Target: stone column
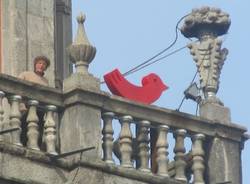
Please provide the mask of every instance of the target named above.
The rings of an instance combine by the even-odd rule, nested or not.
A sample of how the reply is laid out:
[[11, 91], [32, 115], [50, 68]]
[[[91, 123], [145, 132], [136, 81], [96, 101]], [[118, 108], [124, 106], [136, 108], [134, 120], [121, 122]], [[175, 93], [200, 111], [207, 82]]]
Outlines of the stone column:
[[63, 87], [63, 91], [65, 95], [65, 101], [67, 101], [67, 105], [64, 111], [60, 127], [60, 136], [61, 152], [65, 152], [72, 151], [77, 149], [95, 146], [96, 149], [83, 153], [83, 157], [94, 158], [101, 159], [102, 146], [101, 121], [101, 109], [96, 107], [85, 104], [73, 97], [78, 97], [82, 95], [87, 90], [90, 92], [100, 92], [100, 83], [98, 79], [97, 79], [88, 72], [88, 68], [89, 64], [93, 59], [95, 55], [96, 51], [95, 47], [91, 45], [87, 38], [84, 28], [83, 24], [85, 20], [85, 15], [81, 14], [81, 15], [77, 17], [78, 24], [78, 29], [76, 37], [72, 45], [68, 49], [69, 55], [71, 60], [75, 65], [77, 71], [69, 77], [64, 80]]
[[[203, 93], [203, 97], [200, 106], [200, 116], [213, 121], [223, 124], [230, 124], [231, 122], [230, 112], [229, 108], [225, 107], [216, 95], [219, 88], [219, 79], [222, 68], [228, 52], [226, 48], [221, 49], [222, 41], [218, 36], [226, 34], [230, 26], [231, 21], [228, 14], [217, 8], [204, 7], [199, 9], [195, 9], [186, 17], [181, 31], [184, 36], [189, 38], [194, 37], [198, 38], [198, 42], [194, 42], [189, 45], [190, 50], [197, 67], [200, 77], [200, 84]], [[206, 160], [208, 168], [206, 170], [206, 182], [211, 184], [227, 182], [231, 181], [231, 183], [241, 183], [241, 165], [240, 142], [229, 140], [216, 135], [217, 136], [207, 142], [206, 149], [205, 151], [207, 156]]]
[[55, 69], [55, 86], [62, 89], [62, 85], [63, 79], [67, 78], [72, 72], [73, 67], [69, 60], [68, 56], [66, 52], [66, 48], [72, 43], [72, 18], [71, 14], [72, 14], [71, 0], [56, 0], [56, 8], [55, 6], [56, 14], [56, 22], [55, 26], [56, 30], [55, 39], [56, 50]]

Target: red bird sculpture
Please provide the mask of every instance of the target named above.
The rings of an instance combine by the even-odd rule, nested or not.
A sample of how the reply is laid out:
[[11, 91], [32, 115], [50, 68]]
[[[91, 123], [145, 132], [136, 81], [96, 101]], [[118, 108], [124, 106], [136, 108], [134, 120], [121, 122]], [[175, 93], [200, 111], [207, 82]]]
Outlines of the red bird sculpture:
[[116, 69], [111, 72], [104, 75], [104, 79], [108, 87], [113, 94], [129, 99], [134, 101], [141, 102], [146, 104], [150, 104], [157, 100], [161, 95], [163, 91], [164, 91], [169, 88], [162, 81], [159, 76], [153, 73], [150, 74], [142, 78], [142, 87], [134, 85], [127, 80], [123, 76], [118, 69]]

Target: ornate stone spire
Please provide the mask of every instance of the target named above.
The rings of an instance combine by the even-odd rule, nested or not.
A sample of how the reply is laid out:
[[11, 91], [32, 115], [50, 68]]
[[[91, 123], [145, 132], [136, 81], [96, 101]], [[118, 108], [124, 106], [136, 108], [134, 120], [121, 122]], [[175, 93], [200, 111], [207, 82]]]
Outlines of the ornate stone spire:
[[63, 84], [63, 88], [64, 92], [65, 92], [76, 89], [76, 88], [92, 90], [93, 91], [99, 91], [100, 89], [100, 81], [91, 74], [88, 71], [88, 69], [89, 65], [94, 58], [96, 53], [96, 47], [92, 46], [87, 37], [85, 31], [84, 27], [85, 15], [81, 13], [77, 18], [78, 26], [78, 28], [76, 36], [74, 42], [68, 47], [68, 51], [69, 57], [72, 63], [74, 63], [76, 68], [76, 72], [72, 74], [68, 78], [64, 79]]
[[69, 54], [71, 62], [75, 64], [76, 68], [76, 72], [79, 73], [84, 74], [88, 74], [88, 67], [90, 63], [94, 58], [96, 53], [96, 48], [90, 44], [90, 43], [85, 32], [84, 26], [83, 22], [84, 23], [86, 17], [83, 13], [79, 13], [81, 14], [77, 17], [78, 27], [77, 34], [73, 43], [68, 49]]
[[195, 37], [199, 39], [199, 42], [190, 43], [189, 47], [194, 60], [196, 63], [200, 77], [200, 81], [203, 92], [204, 93], [205, 101], [222, 104], [222, 102], [215, 96], [219, 88], [219, 80], [221, 71], [228, 52], [227, 48], [221, 48], [222, 44], [222, 40], [217, 37], [227, 33], [231, 22], [228, 14], [223, 12], [217, 8], [203, 7], [199, 9], [194, 9], [185, 19], [183, 27], [181, 29], [182, 34], [186, 37]]

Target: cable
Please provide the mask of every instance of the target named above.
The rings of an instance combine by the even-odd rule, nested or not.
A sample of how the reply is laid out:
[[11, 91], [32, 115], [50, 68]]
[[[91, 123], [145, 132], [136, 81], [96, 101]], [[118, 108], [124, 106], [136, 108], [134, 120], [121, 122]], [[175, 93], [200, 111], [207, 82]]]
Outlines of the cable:
[[79, 171], [82, 158], [83, 152], [80, 153], [79, 163], [76, 171], [74, 176], [72, 180], [72, 184], [74, 182], [77, 176]]
[[197, 103], [196, 106], [196, 112], [195, 114], [197, 117], [199, 108], [199, 103]]
[[[176, 110], [176, 111], [180, 111], [180, 107], [181, 108], [183, 103], [186, 98], [185, 99], [185, 94], [184, 97], [183, 97], [181, 102], [179, 106]], [[190, 85], [192, 85], [194, 81], [197, 76], [198, 72], [198, 69], [197, 69], [195, 74], [191, 81]], [[208, 51], [206, 51], [202, 59], [201, 64], [202, 65], [205, 59], [205, 57]], [[197, 110], [196, 108], [196, 114], [197, 112], [198, 108]]]
[[[186, 45], [173, 51], [168, 54], [157, 59], [145, 65], [140, 67], [141, 68], [138, 68], [135, 70], [127, 74], [126, 75], [127, 71], [124, 75], [123, 73], [123, 76], [127, 76], [128, 75], [136, 72], [146, 67], [155, 63], [168, 57], [182, 50], [188, 46]], [[105, 82], [106, 81], [102, 81], [101, 84], [104, 84]]]
[[122, 75], [126, 76], [130, 74], [134, 73], [146, 67], [155, 63], [168, 57], [182, 50], [188, 46], [186, 45], [173, 51], [168, 54], [157, 59], [151, 62], [147, 63], [147, 64], [140, 67], [134, 70], [127, 74], [126, 73]]
[[131, 69], [123, 74], [125, 76], [129, 75], [131, 73], [135, 73], [133, 72], [134, 70], [138, 71], [137, 69], [142, 66], [146, 64], [154, 59], [168, 50], [175, 44], [178, 38], [178, 27], [180, 23], [183, 19], [189, 15], [189, 14], [186, 15], [180, 18], [175, 27], [175, 38], [173, 42], [166, 48], [161, 51], [152, 57], [148, 59], [140, 64]]
[[[188, 46], [186, 45], [184, 46], [179, 48], [161, 57], [143, 66], [142, 66], [139, 68], [133, 71], [128, 74], [123, 74], [123, 76], [127, 76], [128, 75], [136, 72], [146, 67], [155, 63], [168, 57], [182, 50]], [[99, 84], [103, 84], [106, 82], [104, 81], [103, 81]]]
[[[182, 47], [164, 56], [153, 61], [152, 60], [159, 56], [168, 50], [172, 47], [174, 46], [178, 39], [178, 30], [180, 30], [179, 27], [178, 27], [181, 21], [190, 14], [190, 13], [180, 18], [177, 23], [175, 27], [175, 38], [173, 42], [166, 48], [161, 51], [152, 57], [148, 59], [140, 64], [134, 67], [128, 71], [124, 73], [123, 72], [123, 76], [126, 76], [133, 73], [138, 71], [146, 67], [163, 59], [183, 49], [187, 46], [183, 47]], [[99, 83], [104, 85], [105, 81], [103, 81]], [[191, 38], [190, 40], [192, 41]], [[153, 62], [150, 62], [151, 61]]]

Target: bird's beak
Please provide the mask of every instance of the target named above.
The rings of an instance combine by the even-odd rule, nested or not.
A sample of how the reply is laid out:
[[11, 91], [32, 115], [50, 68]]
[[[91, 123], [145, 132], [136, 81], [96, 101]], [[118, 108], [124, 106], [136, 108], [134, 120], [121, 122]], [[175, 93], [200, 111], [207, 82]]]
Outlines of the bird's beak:
[[166, 86], [168, 85], [162, 84], [162, 89], [161, 87], [162, 91], [168, 90], [167, 89], [170, 87]]

